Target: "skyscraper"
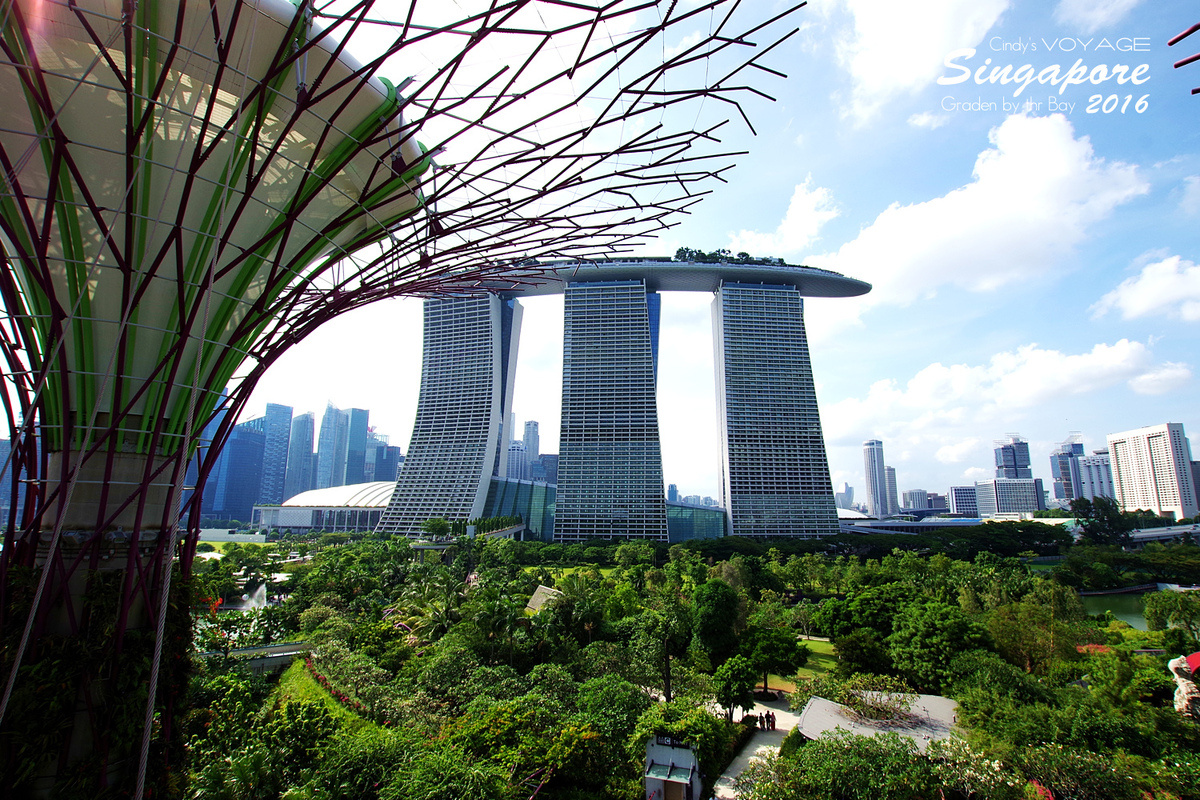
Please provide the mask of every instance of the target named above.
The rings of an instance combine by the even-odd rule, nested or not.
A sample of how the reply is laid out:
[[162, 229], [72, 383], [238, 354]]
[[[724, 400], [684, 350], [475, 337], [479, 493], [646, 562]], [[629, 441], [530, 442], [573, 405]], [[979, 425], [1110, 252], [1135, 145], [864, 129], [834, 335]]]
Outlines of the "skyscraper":
[[1031, 464], [1028, 443], [1017, 434], [1010, 434], [1008, 440], [995, 440], [996, 478], [1032, 478]]
[[524, 432], [525, 457], [527, 466], [526, 475], [528, 476], [532, 474], [532, 464], [537, 461], [540, 456], [540, 439], [538, 422], [533, 420], [525, 421]]
[[260, 504], [280, 504], [284, 499], [292, 414], [292, 407], [268, 402], [264, 419], [264, 448], [261, 484], [256, 502]]
[[518, 480], [529, 480], [528, 462], [526, 456], [525, 443], [519, 440], [514, 440], [509, 443], [508, 448], [508, 456], [507, 477]]
[[898, 501], [897, 481], [895, 468], [890, 466], [885, 466], [886, 495], [887, 503], [887, 515], [896, 515], [900, 513], [900, 505]]
[[1069, 501], [1081, 496], [1082, 488], [1079, 482], [1079, 468], [1076, 460], [1084, 455], [1081, 434], [1073, 433], [1063, 443], [1050, 453], [1051, 478], [1053, 482], [1053, 496], [1058, 500]]
[[346, 411], [348, 416], [346, 454], [345, 465], [340, 485], [350, 485], [365, 482], [365, 473], [369, 410], [353, 408]]
[[395, 481], [398, 476], [399, 468], [404, 459], [399, 446], [385, 445], [375, 450], [375, 460], [372, 481]]
[[733, 535], [825, 536], [838, 534], [837, 515], [816, 398], [803, 315], [803, 297], [795, 286], [735, 283], [723, 281], [713, 303], [717, 406], [722, 447], [720, 464], [722, 499]]
[[564, 291], [564, 343], [560, 445], [555, 525], [555, 540], [574, 541], [596, 536], [667, 540], [666, 511], [656, 400], [656, 368], [660, 295], [648, 292], [642, 280], [627, 280], [598, 283], [571, 283]]
[[327, 488], [344, 484], [348, 438], [349, 416], [347, 412], [337, 408], [329, 403], [321, 421], [317, 451], [316, 472], [314, 479], [314, 488]]
[[313, 483], [315, 424], [315, 416], [311, 411], [296, 416], [292, 419], [290, 435], [284, 494], [285, 500], [314, 488]]
[[848, 483], [844, 482], [841, 491], [835, 493], [835, 502], [837, 507], [843, 509], [852, 509], [854, 501], [854, 490]]
[[409, 448], [399, 473], [395, 490], [376, 531], [411, 536], [420, 535], [420, 525], [429, 518], [470, 519], [482, 516], [494, 465], [507, 463], [507, 441], [501, 442], [502, 421], [509, 418], [522, 309], [517, 300], [488, 297], [429, 299], [424, 303], [423, 359], [417, 412]]
[[202, 513], [222, 519], [247, 522], [251, 520], [253, 507], [259, 495], [263, 471], [263, 464], [266, 435], [266, 417], [259, 417], [234, 426], [226, 445], [222, 451], [206, 485], [202, 502]]
[[1125, 511], [1149, 510], [1158, 515], [1172, 514], [1177, 519], [1193, 517], [1198, 513], [1196, 489], [1192, 477], [1190, 448], [1181, 423], [1165, 423], [1107, 436], [1115, 497]]
[[881, 440], [872, 439], [863, 443], [864, 467], [866, 482], [866, 499], [869, 516], [881, 519], [887, 516], [889, 512], [888, 491], [887, 480], [883, 450], [883, 444]]

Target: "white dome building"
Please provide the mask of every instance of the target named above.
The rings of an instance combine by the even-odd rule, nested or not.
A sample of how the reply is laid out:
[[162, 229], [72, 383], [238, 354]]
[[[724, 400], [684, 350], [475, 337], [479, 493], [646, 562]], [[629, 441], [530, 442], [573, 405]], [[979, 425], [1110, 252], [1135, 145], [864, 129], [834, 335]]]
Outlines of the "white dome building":
[[287, 500], [280, 506], [255, 506], [253, 512], [253, 527], [261, 529], [272, 529], [291, 532], [307, 532], [311, 530], [322, 530], [328, 532], [357, 532], [374, 530], [395, 489], [395, 481], [381, 481], [346, 485], [306, 491]]

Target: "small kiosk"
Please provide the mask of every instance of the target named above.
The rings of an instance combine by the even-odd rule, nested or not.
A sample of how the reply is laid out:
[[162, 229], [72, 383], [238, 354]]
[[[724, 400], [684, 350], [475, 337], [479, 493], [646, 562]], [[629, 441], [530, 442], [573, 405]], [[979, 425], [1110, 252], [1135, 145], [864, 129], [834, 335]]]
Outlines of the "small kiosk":
[[700, 800], [702, 784], [696, 756], [691, 747], [682, 741], [669, 736], [657, 736], [647, 741], [646, 747], [645, 784], [646, 800]]

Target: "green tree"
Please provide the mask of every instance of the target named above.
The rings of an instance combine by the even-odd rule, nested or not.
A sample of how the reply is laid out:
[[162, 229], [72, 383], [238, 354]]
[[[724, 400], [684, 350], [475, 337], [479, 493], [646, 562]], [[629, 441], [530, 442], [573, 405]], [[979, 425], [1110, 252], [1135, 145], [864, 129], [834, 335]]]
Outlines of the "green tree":
[[577, 703], [580, 711], [602, 735], [607, 742], [622, 740], [632, 732], [639, 718], [651, 705], [650, 697], [632, 683], [613, 673], [586, 680], [578, 689]]
[[845, 635], [832, 641], [837, 659], [834, 672], [841, 677], [849, 677], [858, 673], [877, 674], [887, 674], [894, 669], [886, 644], [876, 631], [870, 628], [858, 628]]
[[726, 709], [726, 720], [732, 721], [734, 707], [750, 710], [754, 707], [754, 689], [756, 681], [756, 666], [743, 656], [735, 655], [726, 660], [714, 673], [712, 683], [717, 704]]
[[1054, 659], [1069, 660], [1074, 656], [1077, 637], [1069, 624], [1061, 618], [1055, 619], [1051, 606], [1025, 602], [1001, 606], [992, 610], [987, 617], [987, 627], [998, 652], [1011, 663], [1029, 672], [1039, 671]]
[[1160, 591], [1144, 595], [1144, 616], [1150, 630], [1161, 631], [1173, 626], [1185, 629], [1193, 639], [1200, 638], [1200, 596], [1193, 592]]
[[449, 536], [451, 531], [451, 526], [449, 522], [443, 518], [431, 518], [424, 521], [421, 525], [421, 531], [433, 539], [443, 539]]
[[742, 642], [741, 651], [763, 678], [763, 691], [769, 691], [768, 679], [771, 672], [787, 676], [792, 674], [806, 663], [810, 653], [808, 647], [798, 642], [794, 633], [785, 628], [753, 626], [747, 630]]
[[667, 603], [658, 608], [647, 609], [636, 619], [633, 638], [630, 649], [633, 656], [655, 678], [655, 682], [662, 686], [664, 698], [669, 702], [673, 699], [673, 681], [672, 666], [673, 660], [685, 655], [692, 635], [692, 630], [686, 609], [680, 603]]
[[1124, 544], [1128, 541], [1129, 533], [1134, 527], [1134, 522], [1122, 514], [1118, 502], [1112, 498], [1098, 496], [1093, 499], [1079, 498], [1071, 501], [1071, 512], [1081, 524], [1083, 536], [1094, 544]]
[[746, 800], [884, 800], [923, 800], [938, 796], [938, 782], [929, 761], [918, 752], [914, 742], [893, 732], [864, 736], [838, 732], [815, 740], [798, 749], [792, 758], [772, 757], [758, 762], [742, 774], [737, 783], [738, 796]]
[[889, 653], [897, 669], [920, 688], [939, 692], [949, 677], [949, 665], [957, 654], [982, 647], [987, 643], [987, 634], [982, 625], [969, 618], [960, 608], [941, 602], [928, 602], [921, 604], [915, 603], [906, 607], [896, 620], [895, 631], [888, 639]]
[[739, 619], [739, 598], [737, 593], [730, 585], [719, 579], [713, 579], [700, 586], [693, 595], [693, 616], [695, 637], [699, 645], [708, 655], [714, 665], [723, 662], [737, 647], [738, 639], [736, 630]]

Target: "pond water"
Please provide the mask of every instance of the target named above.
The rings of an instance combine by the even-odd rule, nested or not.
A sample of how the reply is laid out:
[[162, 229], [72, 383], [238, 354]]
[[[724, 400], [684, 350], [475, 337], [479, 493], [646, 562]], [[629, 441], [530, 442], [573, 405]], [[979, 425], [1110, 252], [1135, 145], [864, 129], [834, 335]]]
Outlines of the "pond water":
[[1118, 620], [1123, 621], [1140, 630], [1148, 630], [1143, 614], [1144, 605], [1142, 594], [1111, 594], [1109, 595], [1096, 595], [1080, 597], [1084, 607], [1089, 614], [1102, 614], [1110, 610]]

